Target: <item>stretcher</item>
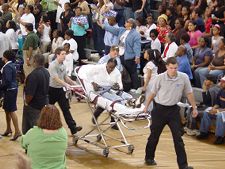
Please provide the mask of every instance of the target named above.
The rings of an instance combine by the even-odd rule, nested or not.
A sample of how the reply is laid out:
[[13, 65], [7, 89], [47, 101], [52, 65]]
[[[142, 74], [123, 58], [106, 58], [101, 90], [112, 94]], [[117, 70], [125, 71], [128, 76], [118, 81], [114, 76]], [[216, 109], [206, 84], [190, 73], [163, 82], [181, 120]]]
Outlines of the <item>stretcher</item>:
[[[103, 149], [103, 155], [108, 158], [109, 149], [117, 149], [121, 148], [126, 147], [128, 151], [127, 152], [128, 154], [132, 154], [134, 149], [134, 145], [130, 144], [127, 140], [122, 128], [123, 127], [130, 130], [135, 130], [127, 126], [126, 123], [129, 122], [143, 119], [148, 121], [148, 125], [143, 128], [148, 128], [150, 125], [150, 121], [151, 117], [150, 114], [143, 113], [144, 105], [139, 108], [134, 108], [128, 107], [122, 104], [118, 101], [113, 101], [105, 98], [101, 96], [101, 93], [97, 93], [93, 91], [87, 91], [85, 87], [85, 82], [81, 79], [79, 77], [78, 73], [80, 69], [78, 66], [75, 70], [75, 73], [78, 81], [84, 92], [81, 95], [80, 92], [75, 92], [76, 88], [74, 88], [75, 93], [81, 97], [84, 98], [90, 109], [91, 114], [94, 121], [96, 125], [89, 131], [84, 134], [80, 136], [73, 136], [73, 142], [75, 146], [79, 140], [85, 141], [86, 143], [91, 144]], [[95, 106], [99, 106], [107, 111], [109, 115], [105, 119], [100, 122], [97, 121], [94, 115], [93, 103]], [[118, 129], [118, 134], [120, 134], [122, 138], [118, 139], [105, 132], [108, 131], [113, 125], [117, 125]], [[110, 145], [108, 142], [109, 139], [119, 143], [115, 145]], [[115, 121], [113, 122], [108, 122], [111, 117], [113, 117]]]

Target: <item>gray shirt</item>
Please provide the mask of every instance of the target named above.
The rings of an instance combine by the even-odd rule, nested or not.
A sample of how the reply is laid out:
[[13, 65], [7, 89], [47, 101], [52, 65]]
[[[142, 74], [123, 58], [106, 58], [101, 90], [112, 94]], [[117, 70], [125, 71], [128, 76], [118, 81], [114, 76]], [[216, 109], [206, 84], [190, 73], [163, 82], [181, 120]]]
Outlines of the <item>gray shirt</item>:
[[48, 69], [50, 74], [50, 85], [49, 85], [50, 87], [59, 88], [63, 88], [64, 86], [62, 84], [58, 83], [53, 79], [56, 77], [57, 77], [62, 80], [65, 81], [65, 77], [67, 76], [66, 72], [66, 68], [64, 64], [62, 63], [60, 64], [56, 58], [53, 62], [51, 62]]
[[150, 92], [156, 94], [155, 99], [154, 97], [155, 102], [160, 104], [162, 105], [169, 106], [176, 105], [181, 99], [184, 94], [187, 95], [188, 93], [192, 93], [192, 88], [188, 77], [185, 73], [177, 72], [177, 76], [173, 78], [170, 78], [166, 72], [163, 73], [157, 76], [153, 83], [154, 83], [152, 88]]

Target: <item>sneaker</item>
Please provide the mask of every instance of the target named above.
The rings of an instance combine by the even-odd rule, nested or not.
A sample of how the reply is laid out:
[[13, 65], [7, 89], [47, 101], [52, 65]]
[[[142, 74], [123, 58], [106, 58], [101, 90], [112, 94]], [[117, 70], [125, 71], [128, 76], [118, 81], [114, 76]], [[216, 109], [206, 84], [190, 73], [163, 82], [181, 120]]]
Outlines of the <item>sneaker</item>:
[[76, 132], [74, 133], [71, 134], [75, 134], [83, 129], [82, 128], [81, 126], [77, 126], [76, 128]]
[[197, 135], [197, 139], [201, 140], [202, 139], [207, 139], [209, 135], [208, 133], [201, 132], [199, 133], [201, 134]]
[[149, 166], [157, 165], [156, 161], [154, 160], [149, 159], [145, 159], [145, 164]]
[[145, 96], [143, 94], [141, 95], [140, 96], [135, 102], [135, 106], [136, 108], [140, 108], [142, 103], [144, 103], [145, 99]]
[[219, 137], [221, 136], [217, 137], [215, 141], [214, 140], [214, 144], [219, 145], [224, 143], [224, 137]]
[[200, 132], [197, 130], [196, 129], [192, 130], [191, 129], [187, 129], [186, 133], [187, 133], [188, 136], [195, 136], [200, 135]]

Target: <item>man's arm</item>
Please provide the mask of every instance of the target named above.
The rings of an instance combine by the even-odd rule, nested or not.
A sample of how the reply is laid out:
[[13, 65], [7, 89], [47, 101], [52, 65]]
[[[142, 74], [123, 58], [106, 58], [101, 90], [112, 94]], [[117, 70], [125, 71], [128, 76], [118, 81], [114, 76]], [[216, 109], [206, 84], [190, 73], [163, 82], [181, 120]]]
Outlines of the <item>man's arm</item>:
[[151, 93], [147, 100], [147, 102], [143, 111], [146, 113], [147, 113], [147, 110], [150, 104], [153, 100], [156, 95], [155, 93]]
[[189, 93], [187, 95], [188, 100], [190, 103], [193, 109], [192, 114], [193, 117], [197, 117], [198, 113], [196, 103], [194, 97], [193, 92]]

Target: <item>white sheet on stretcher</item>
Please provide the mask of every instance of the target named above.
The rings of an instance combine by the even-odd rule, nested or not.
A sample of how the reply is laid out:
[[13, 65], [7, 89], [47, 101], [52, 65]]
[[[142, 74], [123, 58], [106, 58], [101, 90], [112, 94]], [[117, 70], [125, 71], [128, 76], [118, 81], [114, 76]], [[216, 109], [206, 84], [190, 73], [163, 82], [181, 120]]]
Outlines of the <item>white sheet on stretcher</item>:
[[[143, 112], [144, 107], [143, 103], [140, 108], [134, 108], [128, 107], [118, 102], [113, 105], [113, 107], [111, 106], [113, 102], [114, 101], [112, 101], [101, 96], [100, 95], [97, 99], [97, 106], [99, 106], [107, 110], [108, 111], [115, 110], [115, 115], [121, 116], [121, 115], [123, 116], [128, 115], [129, 117], [136, 116]], [[90, 93], [90, 95], [89, 96], [91, 101], [92, 101], [96, 98], [97, 94], [95, 93]]]

